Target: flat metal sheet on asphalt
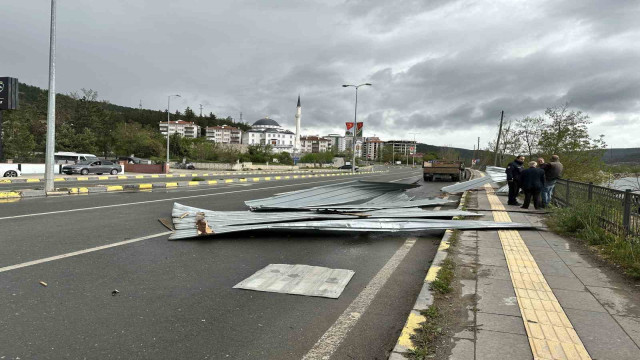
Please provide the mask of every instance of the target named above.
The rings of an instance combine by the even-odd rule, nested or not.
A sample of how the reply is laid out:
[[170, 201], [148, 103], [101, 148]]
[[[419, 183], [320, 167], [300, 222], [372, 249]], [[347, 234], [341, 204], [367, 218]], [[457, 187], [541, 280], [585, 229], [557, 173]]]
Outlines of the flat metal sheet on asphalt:
[[243, 289], [259, 291], [332, 298], [338, 298], [346, 286], [354, 275], [354, 271], [343, 269], [334, 269], [323, 267], [304, 265], [276, 264], [271, 264], [232, 287]]

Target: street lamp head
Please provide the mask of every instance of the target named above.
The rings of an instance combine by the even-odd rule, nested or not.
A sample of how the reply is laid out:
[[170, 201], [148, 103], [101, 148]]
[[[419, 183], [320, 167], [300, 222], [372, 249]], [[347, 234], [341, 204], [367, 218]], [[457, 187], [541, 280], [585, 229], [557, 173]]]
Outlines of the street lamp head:
[[363, 85], [372, 86], [372, 84], [370, 83], [366, 83]]
[[351, 85], [347, 85], [346, 84], [342, 85], [342, 87], [348, 87]]

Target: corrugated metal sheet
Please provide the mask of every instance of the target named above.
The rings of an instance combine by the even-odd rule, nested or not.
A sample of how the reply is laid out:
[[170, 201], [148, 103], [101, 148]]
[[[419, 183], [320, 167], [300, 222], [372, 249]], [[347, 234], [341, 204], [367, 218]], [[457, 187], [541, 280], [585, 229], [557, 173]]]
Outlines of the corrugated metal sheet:
[[505, 168], [490, 166], [486, 166], [486, 176], [448, 186], [441, 188], [441, 192], [452, 193], [457, 193], [462, 192], [468, 190], [482, 188], [485, 184], [494, 183], [500, 184], [507, 181], [506, 177]]
[[310, 296], [333, 298], [338, 298], [341, 294], [346, 286], [354, 275], [354, 271], [343, 269], [334, 269], [323, 267], [305, 265], [271, 264], [236, 285], [232, 288], [237, 288], [258, 291], [270, 292]]
[[366, 202], [380, 197], [384, 195], [390, 197], [403, 197], [402, 192], [408, 189], [419, 187], [419, 185], [412, 184], [390, 183], [359, 181], [353, 181], [349, 182], [322, 186], [281, 194], [268, 198], [246, 201], [244, 203], [253, 210], [288, 209], [301, 209], [313, 207]]

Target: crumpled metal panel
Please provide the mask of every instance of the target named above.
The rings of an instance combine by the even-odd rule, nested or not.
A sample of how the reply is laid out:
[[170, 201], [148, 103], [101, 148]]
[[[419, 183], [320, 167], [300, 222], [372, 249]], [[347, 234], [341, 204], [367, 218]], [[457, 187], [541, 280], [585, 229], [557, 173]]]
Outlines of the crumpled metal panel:
[[441, 188], [441, 192], [452, 193], [457, 193], [462, 192], [468, 190], [481, 188], [486, 184], [495, 183], [499, 184], [507, 181], [506, 177], [505, 168], [491, 166], [487, 166], [485, 171], [487, 176], [482, 177], [463, 182], [458, 183]]
[[311, 209], [335, 211], [363, 211], [379, 209], [406, 208], [432, 206], [444, 205], [457, 202], [455, 200], [439, 199], [424, 199], [420, 200], [417, 200], [380, 203], [370, 203], [370, 202], [359, 204], [333, 205], [318, 206], [306, 207], [306, 209]]
[[383, 195], [401, 197], [402, 192], [408, 189], [419, 187], [419, 185], [413, 184], [390, 183], [386, 182], [370, 182], [361, 180], [343, 183], [326, 185], [297, 191], [280, 194], [272, 197], [261, 199], [245, 201], [245, 204], [253, 210], [286, 209], [298, 209], [307, 208], [315, 206], [322, 206], [353, 203], [370, 201]]

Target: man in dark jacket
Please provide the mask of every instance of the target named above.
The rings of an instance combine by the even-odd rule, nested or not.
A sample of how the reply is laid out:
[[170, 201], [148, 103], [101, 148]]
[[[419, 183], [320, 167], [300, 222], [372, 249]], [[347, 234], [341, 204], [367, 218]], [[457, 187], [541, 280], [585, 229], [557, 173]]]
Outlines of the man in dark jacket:
[[508, 205], [520, 205], [517, 201], [517, 197], [519, 193], [520, 189], [520, 177], [523, 170], [524, 156], [519, 155], [513, 162], [509, 163], [506, 169], [506, 173], [507, 177], [509, 192], [508, 201]]
[[551, 163], [545, 163], [543, 158], [539, 158], [538, 161], [539, 167], [543, 169], [545, 173], [545, 184], [544, 188], [542, 192], [542, 207], [546, 207], [549, 203], [553, 195], [553, 191], [556, 183], [556, 180], [559, 179], [563, 171], [563, 165], [559, 161], [558, 155], [551, 155]]
[[529, 168], [525, 170], [521, 173], [521, 185], [525, 194], [525, 199], [522, 208], [527, 210], [533, 197], [534, 209], [539, 209], [542, 207], [541, 194], [545, 184], [545, 173], [543, 169], [537, 168], [537, 164], [534, 160], [529, 163]]

